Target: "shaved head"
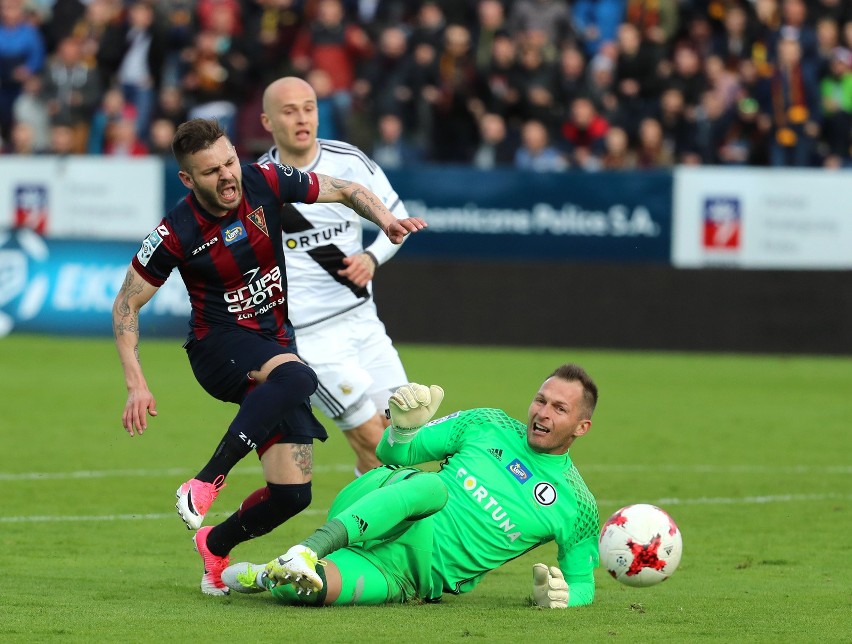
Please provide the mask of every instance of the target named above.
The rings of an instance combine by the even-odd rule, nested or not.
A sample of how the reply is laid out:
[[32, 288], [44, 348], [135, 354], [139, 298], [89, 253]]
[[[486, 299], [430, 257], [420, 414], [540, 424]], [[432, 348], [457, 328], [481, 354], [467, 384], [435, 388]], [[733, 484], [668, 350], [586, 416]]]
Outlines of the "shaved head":
[[263, 127], [272, 134], [281, 162], [300, 168], [307, 167], [319, 152], [316, 137], [319, 119], [316, 93], [309, 83], [300, 78], [290, 76], [274, 80], [265, 90], [263, 96], [263, 112], [260, 117]]

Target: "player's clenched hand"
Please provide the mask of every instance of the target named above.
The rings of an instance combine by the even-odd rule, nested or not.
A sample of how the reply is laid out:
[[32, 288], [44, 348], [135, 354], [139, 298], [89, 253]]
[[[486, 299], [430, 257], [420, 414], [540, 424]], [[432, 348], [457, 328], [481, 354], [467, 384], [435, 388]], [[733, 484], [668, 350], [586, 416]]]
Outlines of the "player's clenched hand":
[[153, 416], [157, 416], [156, 401], [152, 393], [146, 388], [142, 389], [130, 389], [122, 418], [123, 426], [130, 436], [134, 436], [136, 432], [142, 435], [147, 427], [147, 415]]
[[338, 275], [348, 280], [357, 286], [365, 286], [373, 277], [376, 268], [376, 264], [372, 257], [366, 253], [360, 253], [355, 255], [344, 257], [342, 261], [347, 268], [338, 271]]
[[397, 219], [389, 225], [385, 233], [391, 242], [399, 245], [407, 234], [416, 232], [427, 227], [426, 221], [416, 217], [410, 217], [403, 219]]
[[569, 599], [569, 588], [561, 570], [554, 566], [549, 567], [541, 562], [533, 565], [533, 597], [537, 606], [544, 608], [567, 608]]
[[391, 422], [391, 436], [394, 443], [405, 443], [410, 442], [422, 426], [431, 420], [435, 414], [444, 397], [444, 391], [440, 386], [434, 385], [428, 387], [415, 383], [410, 383], [397, 389], [389, 399], [389, 411]]

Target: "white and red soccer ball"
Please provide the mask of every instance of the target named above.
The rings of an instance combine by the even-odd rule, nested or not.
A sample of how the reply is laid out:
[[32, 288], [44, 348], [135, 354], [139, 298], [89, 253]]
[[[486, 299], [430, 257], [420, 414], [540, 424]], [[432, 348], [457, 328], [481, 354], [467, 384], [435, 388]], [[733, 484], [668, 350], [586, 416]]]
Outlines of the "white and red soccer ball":
[[669, 514], [654, 505], [646, 504], [634, 504], [622, 508], [609, 517], [602, 528], [599, 543], [600, 562], [613, 578], [626, 585], [636, 587], [652, 586], [668, 579], [675, 571], [680, 563], [682, 552], [682, 538], [680, 530]]

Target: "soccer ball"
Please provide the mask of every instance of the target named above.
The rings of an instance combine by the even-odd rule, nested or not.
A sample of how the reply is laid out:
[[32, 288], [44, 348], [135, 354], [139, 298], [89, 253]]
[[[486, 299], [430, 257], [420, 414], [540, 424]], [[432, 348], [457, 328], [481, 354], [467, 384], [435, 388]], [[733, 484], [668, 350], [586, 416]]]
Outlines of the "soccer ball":
[[602, 529], [599, 541], [599, 552], [601, 564], [613, 578], [626, 585], [636, 587], [652, 586], [668, 579], [678, 567], [682, 553], [682, 539], [681, 532], [669, 514], [654, 505], [646, 504], [634, 504], [622, 508], [609, 517]]

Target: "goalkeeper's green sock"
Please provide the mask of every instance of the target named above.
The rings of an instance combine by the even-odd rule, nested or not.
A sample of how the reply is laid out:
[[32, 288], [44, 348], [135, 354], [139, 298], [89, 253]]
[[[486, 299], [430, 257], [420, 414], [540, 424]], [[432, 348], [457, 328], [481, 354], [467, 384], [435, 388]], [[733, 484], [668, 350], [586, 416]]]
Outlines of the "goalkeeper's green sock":
[[435, 473], [419, 473], [372, 491], [335, 516], [301, 543], [313, 550], [321, 558], [349, 544], [381, 538], [389, 535], [406, 521], [413, 521], [430, 516], [444, 507], [448, 497], [445, 485]]

